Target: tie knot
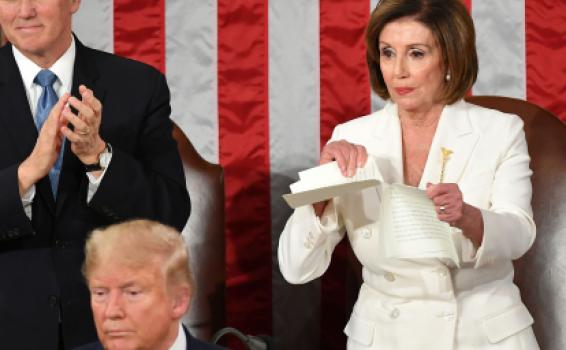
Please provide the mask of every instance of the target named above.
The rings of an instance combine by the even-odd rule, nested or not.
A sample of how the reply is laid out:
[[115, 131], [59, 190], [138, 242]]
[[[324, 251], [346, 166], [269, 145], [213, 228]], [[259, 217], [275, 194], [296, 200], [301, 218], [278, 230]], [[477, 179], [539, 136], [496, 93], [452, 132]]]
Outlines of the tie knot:
[[56, 81], [57, 77], [54, 73], [49, 70], [45, 69], [42, 69], [36, 76], [34, 80], [34, 82], [44, 88], [48, 87], [52, 87], [53, 83]]

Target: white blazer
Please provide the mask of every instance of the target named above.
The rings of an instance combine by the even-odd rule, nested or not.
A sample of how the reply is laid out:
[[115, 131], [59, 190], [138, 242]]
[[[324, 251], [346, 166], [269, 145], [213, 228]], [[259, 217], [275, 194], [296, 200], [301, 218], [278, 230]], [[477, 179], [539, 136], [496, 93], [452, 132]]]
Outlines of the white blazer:
[[[402, 260], [386, 258], [379, 253], [378, 203], [373, 189], [333, 199], [319, 220], [310, 206], [298, 207], [288, 221], [279, 241], [278, 258], [282, 274], [289, 283], [304, 283], [319, 277], [327, 270], [335, 245], [347, 234], [354, 251], [363, 266], [363, 283], [345, 332], [348, 336], [348, 349], [369, 349], [406, 350], [419, 349], [450, 350], [495, 349], [504, 350], [539, 349], [531, 327], [533, 320], [520, 298], [519, 290], [513, 283], [513, 260], [523, 255], [531, 246], [535, 237], [535, 226], [532, 218], [529, 158], [521, 118], [460, 101], [443, 109], [418, 188], [424, 189], [427, 183], [438, 183], [441, 169], [441, 146], [454, 151], [445, 167], [444, 181], [457, 183], [463, 194], [464, 201], [480, 209], [484, 220], [484, 238], [478, 250], [456, 227], [452, 232], [460, 255], [461, 267], [457, 268], [437, 259]], [[337, 126], [331, 140], [344, 140], [365, 146], [369, 154], [375, 157], [384, 180], [390, 183], [403, 183], [403, 173], [401, 133], [396, 104], [388, 103], [384, 109]]]

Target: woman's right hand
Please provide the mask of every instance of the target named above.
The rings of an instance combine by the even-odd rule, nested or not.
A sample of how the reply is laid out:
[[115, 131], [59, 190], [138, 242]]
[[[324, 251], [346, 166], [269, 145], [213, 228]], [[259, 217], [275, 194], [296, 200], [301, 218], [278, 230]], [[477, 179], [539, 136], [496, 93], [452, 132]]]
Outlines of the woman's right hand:
[[[352, 177], [356, 172], [357, 168], [365, 166], [368, 156], [366, 148], [364, 146], [351, 143], [344, 140], [330, 142], [325, 145], [321, 153], [320, 160], [321, 165], [335, 160], [343, 176]], [[317, 216], [321, 215], [328, 202], [329, 201], [314, 203], [313, 207]]]
[[343, 175], [347, 177], [352, 177], [355, 173], [357, 168], [365, 166], [368, 156], [365, 146], [350, 143], [344, 140], [340, 140], [331, 142], [325, 145], [321, 153], [320, 164], [324, 164], [332, 161], [336, 161]]

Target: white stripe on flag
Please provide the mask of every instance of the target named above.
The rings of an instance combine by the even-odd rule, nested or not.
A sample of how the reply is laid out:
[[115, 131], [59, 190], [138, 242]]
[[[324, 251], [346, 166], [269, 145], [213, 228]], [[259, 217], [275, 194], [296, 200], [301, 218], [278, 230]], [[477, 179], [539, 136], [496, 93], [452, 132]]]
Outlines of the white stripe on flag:
[[114, 28], [113, 23], [113, 0], [89, 0], [82, 1], [78, 12], [73, 17], [73, 30], [83, 44], [90, 47], [112, 53], [114, 51], [113, 40], [114, 37], [113, 32]]
[[370, 0], [370, 11], [373, 11], [379, 2], [381, 0]]
[[477, 37], [476, 42], [479, 59], [479, 71], [478, 80], [473, 89], [473, 95], [500, 95], [525, 99], [526, 95], [525, 33], [525, 25], [524, 0], [478, 1], [472, 1], [472, 15], [475, 24]]
[[176, 121], [185, 132], [201, 156], [212, 163], [219, 163], [217, 71], [217, 2], [213, 0], [168, 0], [166, 4], [166, 64], [167, 78], [172, 92], [172, 119]]
[[[296, 350], [317, 348], [319, 329], [319, 283], [313, 283], [299, 287], [290, 285], [284, 281], [280, 273], [277, 261], [277, 249], [279, 236], [291, 212], [280, 196], [289, 192], [289, 184], [296, 180], [298, 171], [314, 166], [318, 163], [320, 148], [320, 73], [319, 46], [319, 2], [310, 0], [297, 1], [269, 1], [269, 100], [271, 195], [273, 266], [273, 313], [274, 333], [283, 343], [279, 345], [284, 349], [292, 347]], [[304, 334], [312, 334], [306, 340]]]
[[298, 171], [318, 164], [320, 131], [320, 94], [318, 2], [310, 0], [289, 2], [273, 1], [269, 3], [269, 88], [270, 146], [271, 172], [285, 178], [286, 187], [292, 178], [296, 178]]

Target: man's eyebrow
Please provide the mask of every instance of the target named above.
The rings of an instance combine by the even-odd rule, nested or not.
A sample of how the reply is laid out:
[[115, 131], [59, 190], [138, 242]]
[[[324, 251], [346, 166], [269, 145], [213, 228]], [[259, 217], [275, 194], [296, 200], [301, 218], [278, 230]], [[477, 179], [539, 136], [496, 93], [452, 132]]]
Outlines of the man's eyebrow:
[[141, 285], [138, 282], [134, 281], [127, 281], [123, 283], [118, 286], [122, 289]]

